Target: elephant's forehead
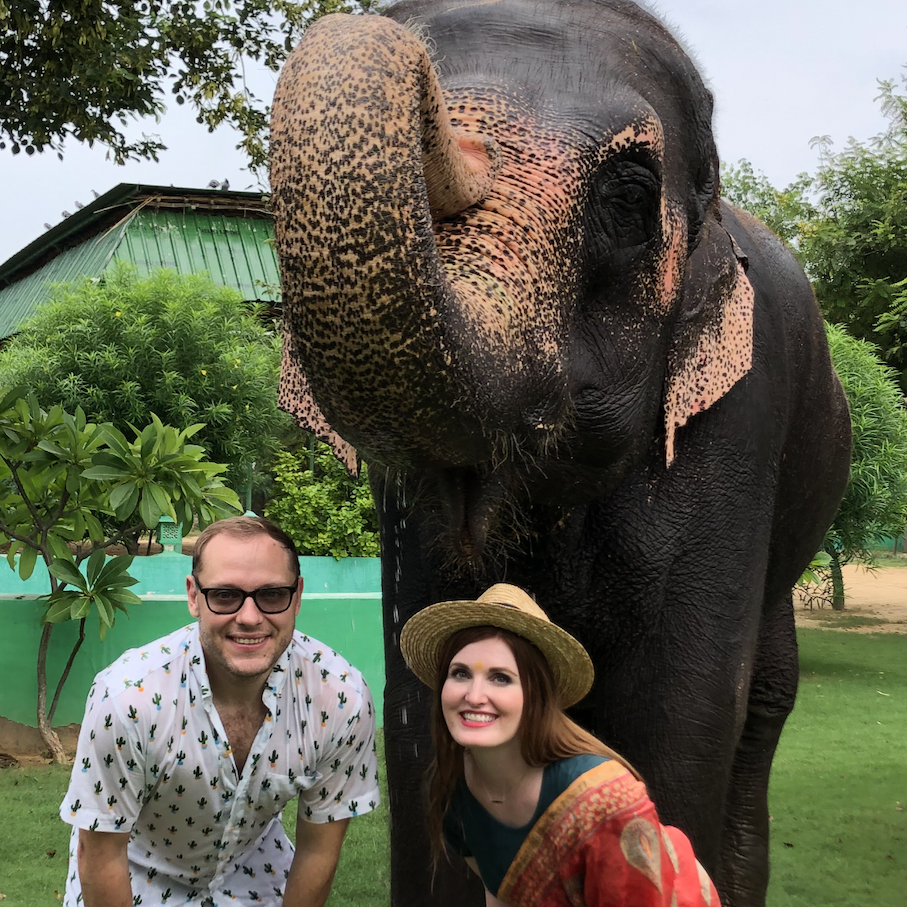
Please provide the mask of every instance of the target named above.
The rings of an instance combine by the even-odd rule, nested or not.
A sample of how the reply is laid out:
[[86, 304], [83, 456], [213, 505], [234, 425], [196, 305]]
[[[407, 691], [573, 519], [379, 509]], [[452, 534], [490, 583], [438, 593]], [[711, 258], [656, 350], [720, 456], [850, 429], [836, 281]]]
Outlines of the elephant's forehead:
[[497, 140], [513, 163], [524, 164], [527, 156], [560, 161], [572, 157], [595, 163], [609, 154], [626, 149], [630, 145], [646, 145], [655, 154], [663, 154], [665, 145], [664, 131], [657, 113], [642, 97], [627, 88], [613, 94], [607, 99], [574, 98], [568, 106], [555, 99], [538, 99], [537, 103], [529, 104], [523, 91], [515, 86], [471, 84], [461, 79], [442, 85], [452, 124], [462, 131], [483, 133]]
[[[572, 297], [570, 269], [563, 269], [564, 260], [577, 260], [575, 253], [582, 241], [581, 213], [590, 182], [599, 166], [610, 158], [635, 149], [646, 149], [651, 159], [660, 159], [664, 149], [664, 137], [660, 121], [645, 104], [627, 105], [611, 124], [567, 122], [556, 110], [530, 110], [508, 91], [479, 90], [462, 86], [446, 93], [453, 126], [461, 132], [482, 134], [494, 138], [503, 150], [504, 165], [488, 197], [458, 218], [437, 223], [434, 230], [446, 272], [454, 284], [471, 283], [475, 288], [469, 313], [474, 328], [513, 345], [515, 329], [528, 334], [517, 347], [553, 355], [571, 308], [554, 302]], [[446, 257], [445, 250], [457, 252]]]

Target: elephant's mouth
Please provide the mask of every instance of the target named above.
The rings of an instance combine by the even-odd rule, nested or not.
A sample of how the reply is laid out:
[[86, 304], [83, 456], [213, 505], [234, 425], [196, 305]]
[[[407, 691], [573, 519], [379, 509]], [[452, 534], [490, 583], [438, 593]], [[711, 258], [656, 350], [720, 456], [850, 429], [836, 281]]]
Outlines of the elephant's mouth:
[[[440, 467], [406, 470], [408, 487], [424, 510], [433, 514], [436, 523], [434, 537], [446, 554], [449, 567], [469, 569], [494, 562], [525, 545], [543, 511], [556, 521], [557, 515], [592, 498], [606, 497], [619, 482], [624, 470], [618, 462], [609, 468], [585, 467], [575, 461], [541, 457], [537, 459], [508, 460], [468, 467]], [[382, 468], [372, 466], [373, 476]]]
[[446, 522], [452, 548], [464, 562], [480, 560], [484, 554], [489, 536], [499, 524], [502, 507], [509, 501], [508, 484], [504, 476], [512, 471], [503, 469], [482, 473], [472, 469], [448, 469], [438, 474], [438, 491], [447, 517]]

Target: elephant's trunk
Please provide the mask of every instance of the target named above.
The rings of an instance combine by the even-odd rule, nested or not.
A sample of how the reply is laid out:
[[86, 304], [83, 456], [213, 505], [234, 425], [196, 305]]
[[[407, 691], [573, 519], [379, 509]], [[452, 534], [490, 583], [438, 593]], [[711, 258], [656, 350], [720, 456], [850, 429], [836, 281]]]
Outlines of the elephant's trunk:
[[493, 362], [517, 362], [531, 355], [525, 338], [515, 341], [511, 279], [530, 287], [521, 263], [504, 277], [483, 271], [483, 249], [473, 249], [463, 260], [442, 263], [432, 224], [478, 203], [488, 194], [501, 167], [501, 152], [494, 139], [455, 132], [435, 72], [422, 43], [411, 32], [382, 17], [333, 15], [314, 24], [283, 69], [273, 103], [271, 177], [278, 252], [281, 260], [285, 311], [292, 348], [288, 351], [333, 429], [372, 458], [389, 463], [424, 460], [458, 467], [490, 459], [497, 443], [487, 424], [506, 431], [521, 392], [512, 366], [491, 378]]

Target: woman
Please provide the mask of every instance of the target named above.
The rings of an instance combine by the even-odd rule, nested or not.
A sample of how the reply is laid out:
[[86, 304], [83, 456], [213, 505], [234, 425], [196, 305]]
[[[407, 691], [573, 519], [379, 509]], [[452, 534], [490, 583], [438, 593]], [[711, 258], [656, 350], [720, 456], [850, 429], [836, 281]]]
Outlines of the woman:
[[496, 584], [474, 601], [442, 602], [420, 611], [405, 624], [400, 641], [403, 657], [419, 679], [435, 691], [432, 731], [437, 754], [429, 773], [429, 822], [436, 861], [447, 845], [462, 855], [485, 884], [487, 907], [565, 907], [569, 905], [653, 907], [720, 907], [712, 881], [696, 860], [687, 837], [678, 829], [662, 825], [638, 775], [620, 756], [571, 721], [562, 710], [580, 700], [592, 686], [593, 668], [589, 656], [577, 640], [555, 625], [524, 591], [512, 585]]

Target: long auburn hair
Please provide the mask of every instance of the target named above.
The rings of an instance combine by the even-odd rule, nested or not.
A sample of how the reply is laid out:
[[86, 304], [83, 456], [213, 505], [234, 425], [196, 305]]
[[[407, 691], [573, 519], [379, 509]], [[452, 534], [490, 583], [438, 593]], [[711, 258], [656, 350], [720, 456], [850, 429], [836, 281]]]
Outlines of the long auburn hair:
[[435, 864], [446, 851], [443, 834], [443, 822], [459, 780], [464, 776], [464, 747], [454, 741], [446, 724], [441, 706], [441, 692], [454, 656], [468, 644], [499, 637], [513, 652], [523, 693], [523, 709], [519, 726], [521, 756], [528, 765], [535, 767], [573, 756], [592, 754], [614, 759], [625, 766], [638, 778], [638, 773], [624, 758], [574, 722], [563, 711], [547, 661], [536, 646], [512, 632], [491, 626], [476, 626], [453, 633], [444, 644], [438, 664], [430, 729], [436, 754], [426, 775], [426, 797], [432, 852]]

